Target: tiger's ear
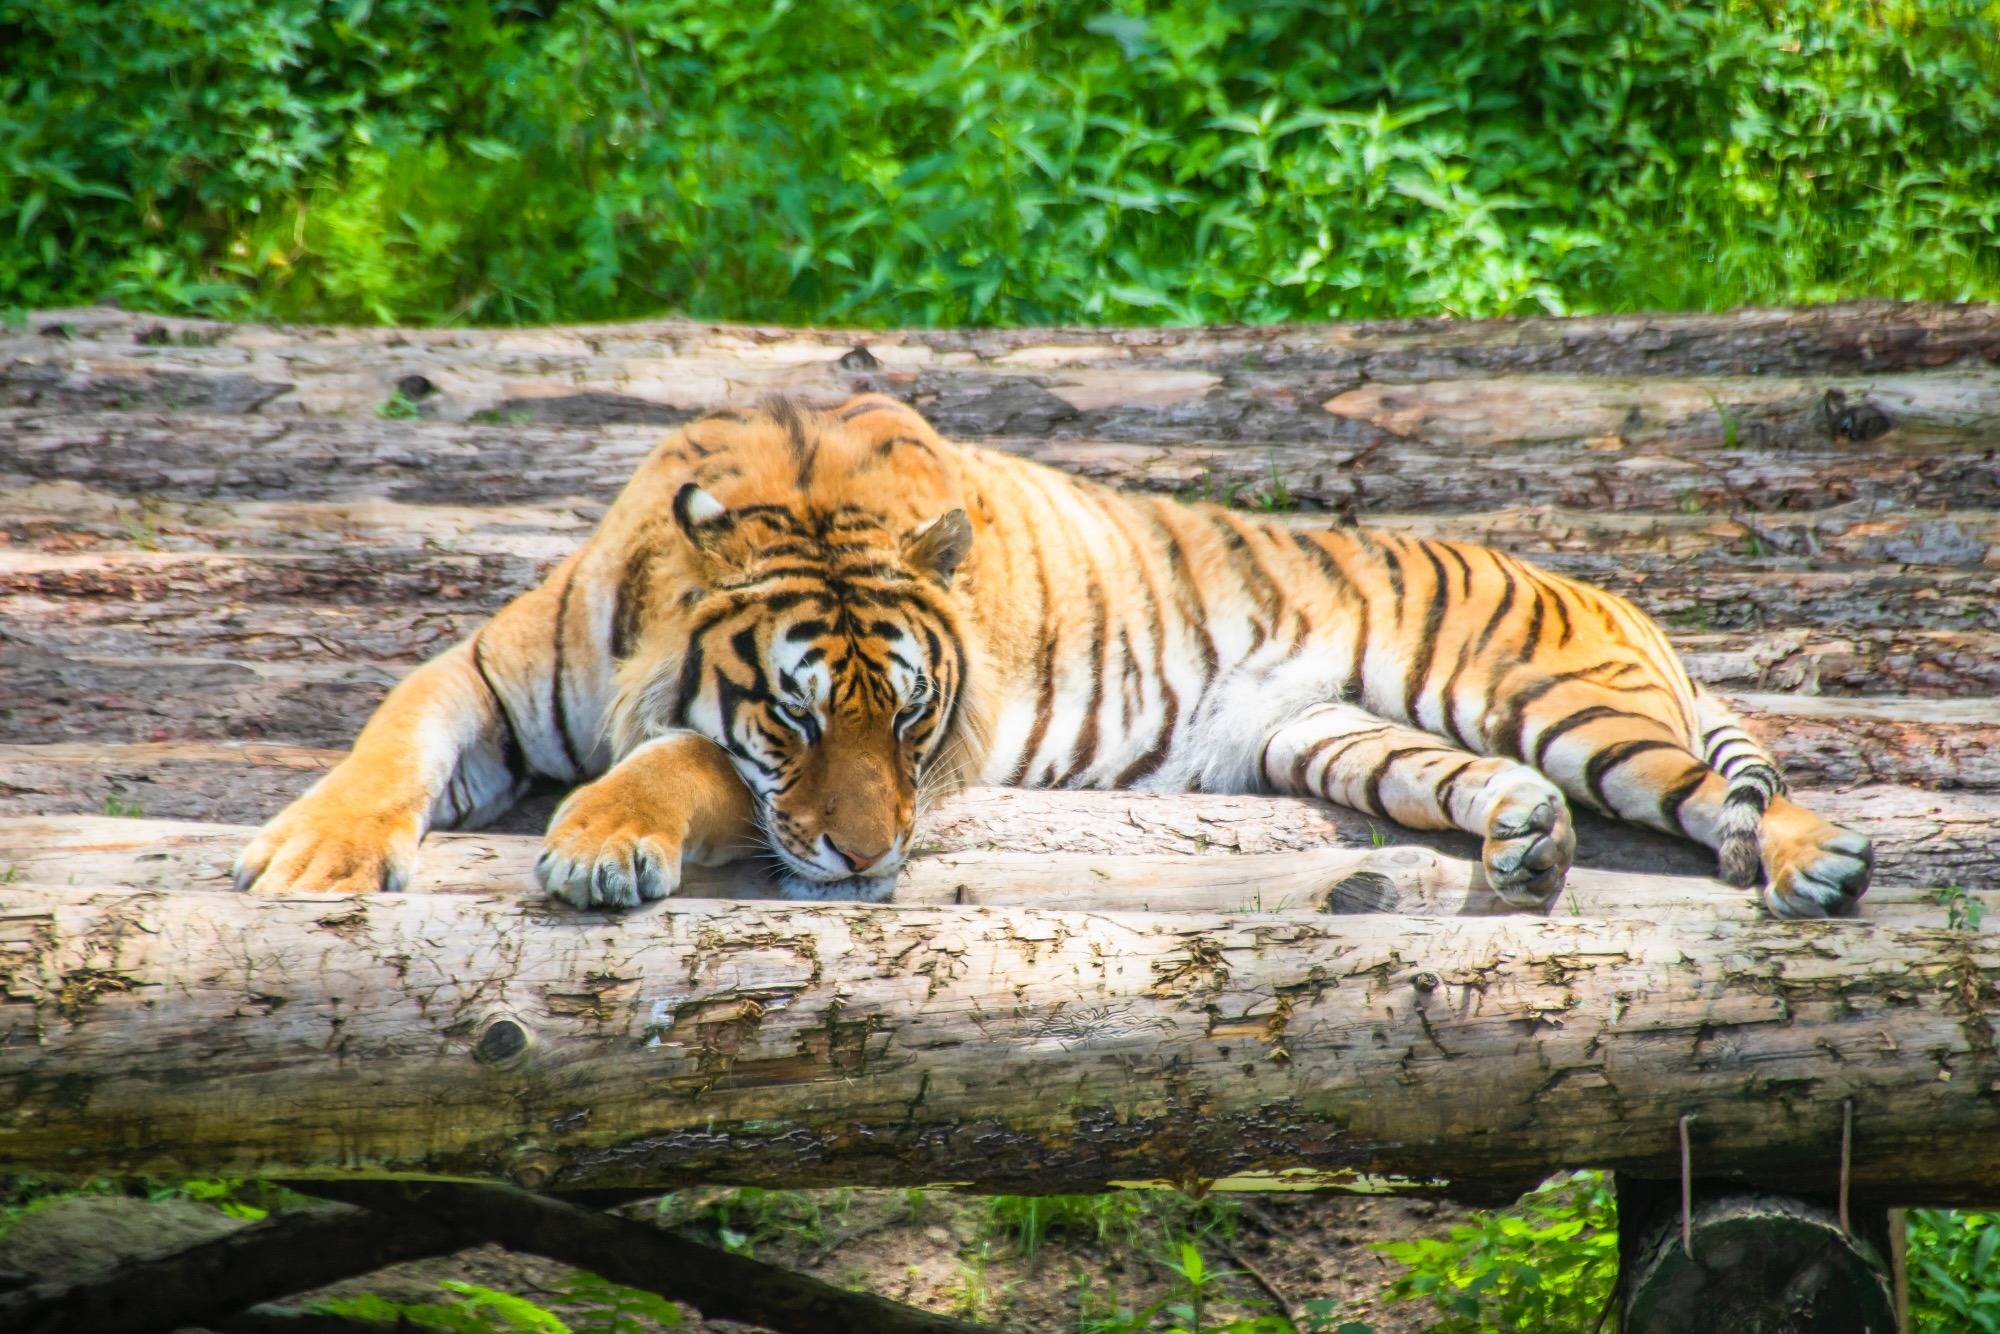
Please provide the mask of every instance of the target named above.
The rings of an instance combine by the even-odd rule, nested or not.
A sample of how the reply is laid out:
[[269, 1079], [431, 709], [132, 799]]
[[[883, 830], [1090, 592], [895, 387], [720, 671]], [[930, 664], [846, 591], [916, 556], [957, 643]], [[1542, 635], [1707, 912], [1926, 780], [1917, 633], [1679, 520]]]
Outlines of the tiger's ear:
[[671, 506], [674, 517], [682, 532], [697, 549], [705, 549], [706, 543], [719, 533], [718, 521], [727, 516], [727, 510], [720, 501], [696, 483], [690, 482], [681, 487], [675, 495]]
[[948, 589], [957, 570], [972, 550], [973, 532], [966, 510], [955, 508], [913, 530], [903, 538], [902, 548], [904, 559], [913, 569], [931, 576]]

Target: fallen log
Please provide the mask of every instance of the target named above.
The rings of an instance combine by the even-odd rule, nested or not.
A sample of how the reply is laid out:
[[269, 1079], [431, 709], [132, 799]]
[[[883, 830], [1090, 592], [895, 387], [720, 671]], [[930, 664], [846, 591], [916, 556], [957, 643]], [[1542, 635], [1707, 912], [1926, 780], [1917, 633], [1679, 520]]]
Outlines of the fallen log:
[[[348, 743], [406, 668], [403, 664], [260, 661], [243, 655], [100, 658], [21, 652], [0, 669], [0, 698], [7, 701], [9, 739], [20, 744], [54, 743], [76, 738], [108, 743], [207, 739], [221, 734], [329, 747]], [[1753, 731], [1764, 738], [1795, 785], [1804, 788], [1872, 783], [1981, 790], [2000, 790], [2000, 699], [1977, 697], [1952, 700], [1731, 694]]]
[[[1709, 643], [1728, 637], [1744, 647], [1688, 653], [1691, 673], [1747, 707], [1751, 722], [1800, 784], [1810, 786], [1878, 781], [1928, 786], [1992, 788], [2000, 761], [1990, 731], [2000, 696], [2000, 634], [1977, 646], [1956, 634], [1933, 655], [1907, 636], [1879, 635], [1872, 642], [1931, 690], [1948, 679], [1962, 682], [1956, 697], [1828, 695], [1823, 705], [1810, 703], [1811, 689], [1838, 671], [1860, 685], [1896, 683], [1896, 674], [1857, 656], [1847, 641], [1784, 634], [1700, 637]], [[305, 657], [273, 661], [242, 651], [246, 646], [189, 655], [62, 655], [11, 643], [0, 667], [0, 698], [8, 711], [7, 740], [17, 743], [205, 740], [223, 735], [314, 746], [346, 745], [409, 663]], [[1885, 711], [1869, 716], [1847, 705], [1880, 703]], [[1971, 672], [1992, 675], [1992, 680], [1964, 680]], [[287, 641], [264, 641], [274, 651]]]
[[1913, 696], [1992, 696], [2000, 682], [2000, 634], [1982, 631], [1936, 631], [1872, 628], [1831, 631], [1774, 628], [1755, 632], [1670, 632], [1670, 638], [1695, 677], [1721, 690], [1776, 691], [1843, 694], [1898, 693]]
[[[1807, 423], [1771, 442], [1732, 438], [1712, 408], [1705, 424], [1676, 425], [1659, 435], [1523, 440], [1498, 448], [1470, 448], [1455, 439], [1406, 438], [1313, 409], [1294, 422], [1243, 422], [1221, 441], [1197, 432], [1166, 443], [1060, 435], [1008, 419], [1012, 433], [996, 433], [917, 401], [948, 434], [1127, 488], [1344, 513], [1490, 510], [1496, 503], [1708, 514], [1820, 509], [1860, 502], [1931, 510], [2000, 508], [2000, 462], [1989, 449], [1992, 417], [2000, 416], [2000, 372], [1995, 372], [1991, 404], [1957, 430], [1886, 437], [1861, 447]], [[132, 498], [322, 501], [368, 497], [413, 504], [542, 504], [570, 495], [601, 502], [612, 495], [663, 432], [660, 424], [603, 426], [586, 433], [538, 424], [64, 412], [0, 409], [0, 434], [10, 439], [0, 470], [28, 482], [69, 482]]]
[[[1217, 855], [926, 850], [911, 857], [893, 893], [897, 906], [1037, 907], [1062, 911], [1395, 913], [1466, 918], [1524, 913], [1489, 891], [1477, 862], [1416, 845]], [[232, 863], [255, 827], [80, 815], [0, 819], [0, 865], [19, 887], [97, 885], [137, 890], [231, 892]], [[1563, 891], [1542, 913], [1559, 918], [1631, 918], [1754, 921], [1766, 915], [1755, 894], [1706, 877], [1584, 867], [1573, 870]], [[478, 832], [429, 835], [410, 893], [539, 897], [532, 870], [541, 842], [533, 836]], [[1874, 888], [1862, 904], [1861, 917], [1902, 926], [1949, 927], [2000, 909], [2000, 891], [1892, 885]], [[777, 889], [760, 866], [687, 867], [679, 894], [682, 898], [773, 899]]]
[[582, 379], [593, 361], [630, 379], [667, 358], [695, 360], [708, 351], [776, 366], [836, 360], [862, 344], [885, 366], [978, 362], [1024, 367], [1252, 364], [1265, 369], [1342, 367], [1370, 380], [1537, 371], [1662, 375], [1911, 370], [2000, 359], [2000, 316], [1992, 306], [1872, 300], [1802, 308], [1747, 308], [1718, 313], [1643, 314], [1466, 321], [1449, 318], [1209, 327], [836, 330], [708, 323], [682, 319], [528, 328], [293, 326], [282, 328], [125, 311], [104, 306], [44, 311], [0, 338], [0, 354], [15, 362], [13, 384], [31, 392], [35, 367], [255, 370], [293, 379], [394, 358], [426, 358], [518, 377], [535, 373]]
[[559, 1189], [723, 1183], [788, 1186], [969, 1182], [984, 1190], [1074, 1191], [1135, 1182], [1415, 1189], [1503, 1199], [1558, 1166], [1595, 1165], [1657, 1178], [1678, 1172], [1678, 1118], [1690, 1113], [1703, 1170], [1777, 1189], [1827, 1188], [1837, 1173], [1841, 1103], [1853, 1103], [1853, 1188], [1910, 1203], [1973, 1204], [2000, 1198], [1992, 1007], [2000, 993], [2000, 949], [1990, 935], [1870, 924], [1122, 914], [669, 901], [614, 920], [515, 901], [432, 895], [297, 900], [36, 887], [0, 898], [0, 1172], [51, 1172], [85, 1158], [98, 1173], [454, 1177]]

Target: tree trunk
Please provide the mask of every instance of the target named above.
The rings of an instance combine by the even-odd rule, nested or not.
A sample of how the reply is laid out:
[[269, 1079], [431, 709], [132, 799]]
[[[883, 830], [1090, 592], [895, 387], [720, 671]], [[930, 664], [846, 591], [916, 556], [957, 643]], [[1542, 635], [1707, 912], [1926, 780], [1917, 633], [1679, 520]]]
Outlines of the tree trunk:
[[2000, 948], [1990, 936], [1882, 924], [1140, 914], [671, 901], [613, 919], [527, 901], [438, 895], [266, 901], [239, 895], [13, 887], [0, 903], [1, 1172], [56, 1172], [82, 1160], [106, 1174], [396, 1175], [505, 1179], [539, 1190], [729, 1182], [773, 1186], [969, 1182], [984, 1190], [1081, 1190], [1134, 1181], [1419, 1189], [1500, 1200], [1562, 1163], [1665, 1177], [1678, 1170], [1678, 1118], [1693, 1112], [1695, 1152], [1709, 1175], [1748, 1175], [1769, 1188], [1829, 1189], [1837, 1173], [1842, 1101], [1854, 1103], [1853, 1188], [1913, 1203], [1978, 1203], [2000, 1198], [1993, 1026]]
[[1884, 1210], [1870, 1212], [1876, 1226], [1850, 1233], [1833, 1201], [1747, 1193], [1696, 1182], [1691, 1209], [1683, 1219], [1679, 1184], [1619, 1180], [1621, 1334], [1679, 1334], [1691, 1330], [1725, 1330], [1733, 1334], [1896, 1334], [1901, 1328], [1886, 1249], [1889, 1239]]

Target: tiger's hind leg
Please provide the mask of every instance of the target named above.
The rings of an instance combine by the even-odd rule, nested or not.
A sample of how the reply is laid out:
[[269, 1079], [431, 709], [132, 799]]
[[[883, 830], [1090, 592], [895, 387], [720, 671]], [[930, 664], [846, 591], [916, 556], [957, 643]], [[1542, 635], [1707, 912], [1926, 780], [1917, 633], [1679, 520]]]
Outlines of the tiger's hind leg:
[[1699, 740], [1691, 739], [1674, 710], [1650, 687], [1615, 688], [1587, 680], [1539, 674], [1507, 684], [1485, 730], [1494, 750], [1517, 755], [1560, 785], [1571, 797], [1617, 818], [1690, 838], [1717, 851], [1722, 879], [1746, 887], [1764, 879], [1764, 903], [1774, 915], [1785, 917], [1845, 915], [1865, 891], [1873, 859], [1867, 838], [1830, 824], [1786, 799], [1777, 762], [1738, 726], [1726, 707], [1698, 686], [1691, 697]]
[[1260, 767], [1265, 780], [1275, 791], [1312, 796], [1421, 829], [1457, 828], [1483, 838], [1482, 859], [1489, 885], [1508, 902], [1539, 907], [1561, 888], [1574, 852], [1575, 838], [1564, 794], [1545, 777], [1515, 760], [1475, 755], [1431, 733], [1388, 721], [1353, 704], [1322, 702], [1277, 725], [1265, 738]]
[[1866, 889], [1872, 866], [1872, 848], [1866, 836], [1839, 828], [1786, 798], [1784, 780], [1774, 757], [1743, 729], [1734, 712], [1699, 685], [1694, 692], [1703, 758], [1726, 779], [1724, 834], [1719, 848], [1720, 876], [1731, 883], [1748, 886], [1763, 878], [1765, 903], [1776, 916], [1837, 915], [1848, 911]]

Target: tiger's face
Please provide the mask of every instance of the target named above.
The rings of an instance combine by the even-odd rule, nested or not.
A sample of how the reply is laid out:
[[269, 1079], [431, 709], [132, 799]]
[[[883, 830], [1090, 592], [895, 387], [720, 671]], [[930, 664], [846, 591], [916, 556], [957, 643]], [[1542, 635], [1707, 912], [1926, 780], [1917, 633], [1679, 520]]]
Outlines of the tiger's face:
[[885, 898], [911, 846], [920, 795], [953, 735], [966, 677], [966, 653], [949, 591], [956, 569], [971, 548], [971, 523], [960, 508], [912, 526], [857, 504], [726, 505], [692, 482], [674, 497], [675, 519], [708, 559], [711, 572], [689, 610], [692, 618], [677, 690], [678, 725], [698, 731], [724, 748], [751, 794], [781, 881], [793, 898]]

